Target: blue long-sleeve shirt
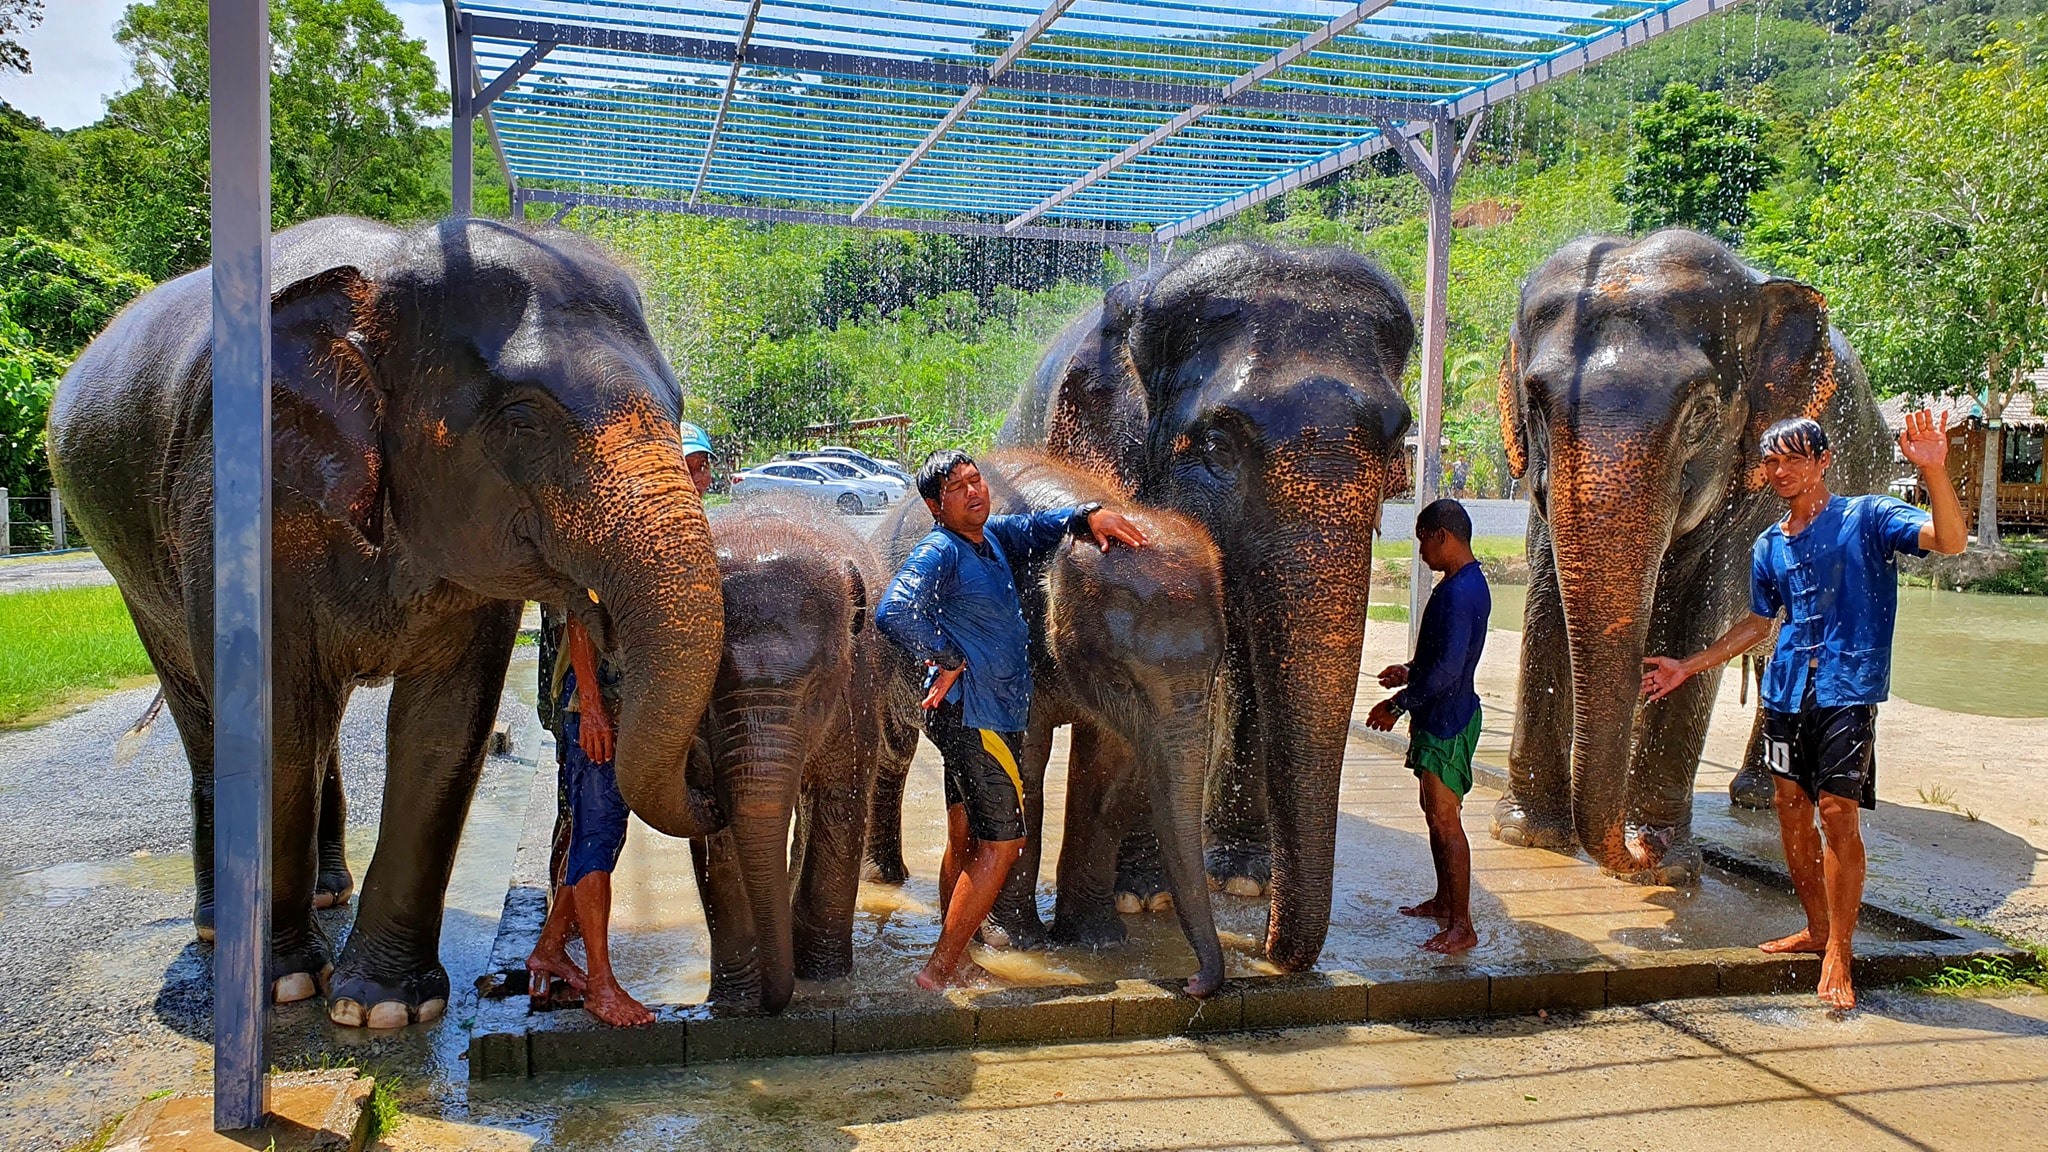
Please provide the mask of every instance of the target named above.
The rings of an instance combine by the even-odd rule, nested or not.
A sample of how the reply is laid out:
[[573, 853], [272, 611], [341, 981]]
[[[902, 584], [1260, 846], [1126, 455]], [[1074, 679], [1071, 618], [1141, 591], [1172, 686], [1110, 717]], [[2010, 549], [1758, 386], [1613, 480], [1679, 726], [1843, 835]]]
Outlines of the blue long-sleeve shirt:
[[1395, 697], [1396, 704], [1411, 714], [1413, 725], [1441, 739], [1452, 739], [1464, 730], [1480, 706], [1473, 679], [1484, 648], [1491, 606], [1490, 593], [1480, 565], [1474, 560], [1436, 585], [1425, 608], [1407, 684]]
[[914, 657], [948, 666], [964, 662], [964, 671], [945, 699], [962, 702], [964, 726], [1000, 732], [1021, 732], [1027, 725], [1031, 694], [1028, 648], [1029, 636], [1011, 565], [1030, 563], [1052, 551], [1077, 525], [1076, 506], [1026, 514], [991, 516], [985, 523], [983, 544], [976, 545], [949, 529], [937, 527], [914, 547], [880, 599], [875, 621], [883, 634]]

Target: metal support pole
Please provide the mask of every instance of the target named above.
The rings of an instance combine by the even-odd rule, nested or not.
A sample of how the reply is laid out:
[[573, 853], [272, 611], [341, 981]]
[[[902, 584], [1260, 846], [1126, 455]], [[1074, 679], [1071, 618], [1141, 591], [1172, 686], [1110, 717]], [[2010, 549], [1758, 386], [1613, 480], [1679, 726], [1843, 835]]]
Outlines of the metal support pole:
[[[1419, 401], [1418, 444], [1413, 481], [1416, 514], [1438, 498], [1441, 454], [1444, 355], [1447, 336], [1448, 266], [1454, 174], [1448, 121], [1439, 121], [1430, 134], [1429, 158], [1436, 179], [1431, 182], [1427, 230], [1422, 355]], [[1422, 613], [1433, 585], [1433, 574], [1422, 561], [1418, 534], [1411, 553], [1409, 636], [1411, 653], [1418, 635]]]
[[8, 488], [0, 487], [0, 556], [8, 556], [11, 551], [11, 527], [9, 511], [10, 505]]
[[51, 517], [54, 549], [61, 550], [67, 548], [67, 530], [61, 494], [53, 487], [50, 493]]
[[474, 65], [472, 42], [452, 2], [446, 10], [450, 50], [452, 214], [460, 219], [470, 216], [473, 210], [474, 143], [473, 133], [474, 117], [473, 97]]
[[223, 1131], [258, 1127], [269, 1114], [267, 1035], [271, 894], [271, 646], [270, 327], [270, 45], [268, 0], [210, 0], [213, 371], [213, 679], [216, 940], [214, 954], [215, 1128]]

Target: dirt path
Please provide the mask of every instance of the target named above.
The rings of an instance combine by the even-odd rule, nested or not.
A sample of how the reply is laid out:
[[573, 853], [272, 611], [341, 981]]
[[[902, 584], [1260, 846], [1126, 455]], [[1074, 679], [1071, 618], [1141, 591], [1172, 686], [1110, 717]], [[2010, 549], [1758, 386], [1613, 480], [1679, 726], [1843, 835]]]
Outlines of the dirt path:
[[0, 559], [0, 593], [56, 588], [108, 585], [115, 582], [94, 553], [82, 551], [45, 556]]

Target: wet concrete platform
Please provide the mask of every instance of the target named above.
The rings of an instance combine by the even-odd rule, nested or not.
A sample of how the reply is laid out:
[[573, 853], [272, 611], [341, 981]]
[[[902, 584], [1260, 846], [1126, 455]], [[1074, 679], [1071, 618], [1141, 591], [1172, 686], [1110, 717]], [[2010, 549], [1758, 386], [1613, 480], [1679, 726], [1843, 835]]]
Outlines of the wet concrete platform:
[[[1316, 972], [1285, 975], [1261, 957], [1267, 900], [1213, 895], [1230, 979], [1218, 995], [1199, 1003], [1176, 992], [1195, 962], [1171, 912], [1124, 917], [1130, 940], [1118, 948], [972, 952], [1005, 987], [932, 996], [910, 982], [938, 936], [936, 877], [943, 841], [940, 765], [930, 746], [920, 745], [905, 798], [905, 856], [913, 877], [900, 888], [863, 883], [855, 934], [856, 973], [850, 981], [800, 986], [790, 1010], [776, 1018], [719, 1016], [700, 1004], [708, 984], [709, 947], [686, 844], [634, 823], [614, 882], [613, 957], [621, 982], [658, 1013], [654, 1026], [609, 1030], [578, 1009], [533, 1012], [523, 991], [523, 961], [539, 931], [555, 795], [551, 772], [537, 773], [489, 972], [504, 974], [480, 1000], [468, 1048], [472, 1079], [627, 1066], [706, 1063], [730, 1059], [1142, 1037], [1339, 1023], [1531, 1014], [1707, 996], [1810, 990], [1818, 982], [1818, 957], [1767, 957], [1754, 944], [1797, 929], [1802, 916], [1780, 872], [1725, 846], [1708, 845], [1710, 865], [1697, 889], [1645, 886], [1612, 879], [1582, 857], [1502, 845], [1488, 834], [1508, 732], [1488, 730], [1465, 821], [1473, 852], [1473, 912], [1482, 943], [1464, 956], [1443, 957], [1418, 949], [1436, 925], [1397, 914], [1433, 888], [1425, 830], [1398, 740], [1354, 726], [1341, 792], [1333, 923]], [[2020, 956], [2006, 944], [1966, 929], [1867, 905], [1857, 937], [1859, 986], [1891, 985], [1978, 955]], [[1064, 738], [1048, 774], [1047, 859], [1041, 873], [1041, 912], [1048, 918], [1064, 795]], [[1357, 718], [1383, 693], [1361, 686]]]

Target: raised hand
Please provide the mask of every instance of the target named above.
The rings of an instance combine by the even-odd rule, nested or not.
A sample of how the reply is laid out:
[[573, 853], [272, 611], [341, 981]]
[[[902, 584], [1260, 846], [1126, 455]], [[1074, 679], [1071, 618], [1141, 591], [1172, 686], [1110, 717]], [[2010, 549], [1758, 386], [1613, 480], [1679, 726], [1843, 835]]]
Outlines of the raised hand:
[[1145, 547], [1149, 540], [1140, 527], [1122, 514], [1108, 509], [1099, 509], [1089, 517], [1088, 528], [1098, 548], [1106, 551], [1112, 540], [1133, 547]]
[[1948, 453], [1948, 412], [1942, 412], [1937, 426], [1935, 415], [1930, 409], [1907, 413], [1905, 427], [1900, 436], [1899, 449], [1902, 456], [1922, 471], [1943, 471]]
[[1658, 700], [1674, 691], [1693, 675], [1680, 660], [1659, 656], [1644, 658], [1645, 669], [1641, 683], [1642, 694], [1650, 701]]
[[1409, 667], [1405, 664], [1388, 665], [1378, 676], [1378, 683], [1385, 688], [1399, 688], [1405, 686], [1409, 679]]

